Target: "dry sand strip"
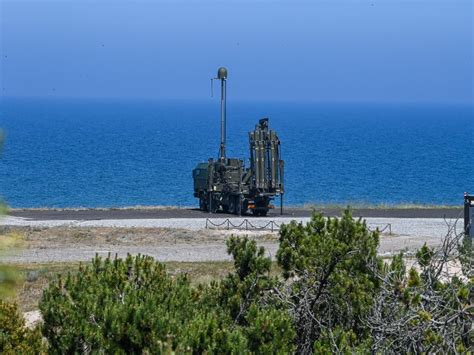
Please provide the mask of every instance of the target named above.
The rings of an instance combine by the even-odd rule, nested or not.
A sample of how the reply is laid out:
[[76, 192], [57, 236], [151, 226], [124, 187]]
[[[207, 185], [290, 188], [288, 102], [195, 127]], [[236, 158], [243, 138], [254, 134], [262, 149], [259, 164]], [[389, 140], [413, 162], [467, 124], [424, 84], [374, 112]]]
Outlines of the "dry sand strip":
[[[266, 248], [269, 255], [274, 257], [278, 248], [278, 232], [226, 230], [206, 230], [206, 218], [89, 220], [33, 220], [11, 216], [0, 220], [1, 228], [18, 229], [26, 235], [27, 244], [25, 248], [11, 253], [7, 256], [2, 256], [1, 261], [9, 263], [30, 263], [88, 261], [96, 254], [102, 255], [113, 254], [124, 256], [128, 253], [150, 255], [160, 261], [216, 261], [229, 260], [226, 250], [225, 241], [231, 234], [247, 235]], [[389, 256], [402, 251], [413, 253], [425, 243], [431, 246], [439, 245], [448, 228], [447, 223], [455, 223], [455, 220], [449, 220], [430, 218], [366, 218], [369, 227], [382, 229], [391, 224], [391, 235], [386, 228], [382, 234], [379, 252], [380, 256]], [[278, 224], [291, 222], [292, 218], [272, 218]], [[270, 219], [261, 218], [252, 223], [262, 226], [268, 223]], [[239, 224], [243, 219], [237, 217], [232, 219], [233, 224]], [[309, 218], [293, 218], [304, 224]], [[217, 225], [226, 219], [211, 219]]]

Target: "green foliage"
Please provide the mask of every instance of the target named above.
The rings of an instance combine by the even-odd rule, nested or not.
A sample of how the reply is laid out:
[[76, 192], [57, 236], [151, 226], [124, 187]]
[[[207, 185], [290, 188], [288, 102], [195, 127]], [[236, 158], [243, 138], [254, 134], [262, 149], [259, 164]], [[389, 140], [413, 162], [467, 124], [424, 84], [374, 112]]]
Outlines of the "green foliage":
[[409, 274], [407, 282], [407, 286], [411, 288], [419, 287], [423, 284], [420, 283], [422, 282], [420, 277], [417, 271], [413, 268], [414, 267], [410, 268]]
[[249, 348], [254, 352], [261, 354], [274, 354], [278, 353], [285, 354], [293, 352], [294, 348], [293, 340], [295, 337], [295, 332], [293, 328], [291, 319], [286, 311], [268, 307], [262, 309], [253, 304], [250, 308], [246, 318], [248, 325], [245, 331], [249, 344]]
[[433, 250], [426, 245], [426, 243], [424, 243], [424, 245], [417, 251], [416, 256], [418, 262], [421, 267], [425, 267], [429, 265], [431, 261], [434, 254]]
[[41, 336], [39, 329], [31, 330], [25, 327], [25, 324], [23, 319], [19, 313], [16, 305], [0, 300], [0, 354], [41, 354], [46, 353], [46, 348]]
[[370, 353], [371, 345], [371, 339], [369, 338], [361, 341], [355, 333], [351, 330], [345, 331], [339, 327], [334, 328], [336, 329], [330, 329], [330, 328], [323, 330], [317, 341], [315, 341], [313, 349], [314, 353], [319, 354], [330, 354], [336, 352], [339, 354], [345, 354], [349, 355], [356, 354], [366, 354]]
[[2, 201], [0, 199], [0, 217], [6, 214], [7, 214], [8, 210], [8, 208], [6, 204]]
[[[91, 352], [96, 353], [260, 353], [264, 354], [285, 353], [398, 353], [467, 352], [474, 343], [472, 328], [474, 294], [472, 277], [442, 277], [443, 259], [451, 249], [440, 252], [425, 245], [416, 253], [418, 265], [407, 270], [403, 254], [396, 255], [386, 265], [377, 256], [379, 234], [369, 230], [364, 221], [353, 219], [348, 208], [340, 219], [314, 214], [308, 224], [293, 222], [281, 228], [277, 259], [282, 275], [270, 276], [272, 264], [264, 249], [248, 238], [231, 237], [227, 243], [228, 252], [233, 258], [235, 270], [220, 281], [192, 286], [186, 276], [170, 277], [163, 265], [146, 256], [129, 256], [124, 260], [116, 258], [95, 258], [92, 264], [81, 268], [77, 274], [57, 279], [45, 290], [40, 306], [44, 319], [42, 331], [49, 343], [51, 353]], [[456, 245], [449, 241], [443, 247]], [[469, 261], [470, 254], [462, 254]]]
[[[85, 349], [92, 351], [121, 352], [124, 348], [128, 352], [141, 352], [160, 347], [163, 343], [171, 341], [174, 349], [187, 350], [186, 344], [180, 344], [185, 338], [184, 328], [193, 327], [191, 320], [199, 313], [199, 301], [202, 291], [192, 289], [186, 277], [182, 276], [175, 279], [168, 276], [163, 265], [155, 262], [152, 258], [143, 256], [128, 256], [125, 260], [108, 258], [104, 259], [96, 257], [90, 266], [82, 266], [77, 274], [69, 274], [65, 280], [60, 278], [49, 286], [43, 295], [40, 306], [44, 319], [43, 333], [48, 339], [52, 348], [59, 353], [68, 352], [79, 352]], [[218, 327], [219, 322], [210, 313], [209, 318], [201, 320], [208, 325], [215, 321]]]
[[246, 324], [245, 314], [250, 306], [265, 290], [269, 290], [276, 282], [269, 277], [271, 262], [270, 258], [264, 256], [264, 247], [257, 248], [256, 242], [245, 238], [232, 237], [227, 241], [228, 253], [232, 255], [234, 260], [235, 272], [228, 275], [221, 283], [220, 304], [228, 310], [231, 317], [237, 324]]
[[[216, 285], [192, 287], [186, 276], [169, 277], [163, 265], [146, 256], [128, 256], [125, 260], [96, 257], [90, 266], [81, 267], [77, 274], [69, 274], [65, 280], [59, 278], [45, 290], [40, 305], [44, 320], [43, 334], [48, 339], [52, 353], [96, 352], [117, 353], [134, 353], [153, 352], [167, 347], [177, 352], [201, 353], [206, 352], [239, 353], [247, 351], [258, 352], [286, 350], [291, 349], [291, 323], [282, 311], [268, 310], [253, 304], [249, 314], [243, 312], [245, 326], [238, 325], [228, 309], [222, 306], [218, 301], [224, 298], [221, 285]], [[254, 254], [255, 258], [242, 258], [242, 265], [260, 265], [259, 255]], [[230, 274], [229, 279], [238, 280], [234, 286], [238, 290], [242, 288], [239, 282], [245, 282], [246, 277], [242, 278]], [[238, 254], [246, 248], [237, 242], [233, 250]], [[282, 341], [276, 344], [271, 340], [278, 334]], [[250, 275], [254, 275], [257, 271], [251, 268]], [[256, 329], [262, 329], [258, 335]]]
[[[378, 231], [370, 232], [364, 221], [352, 219], [351, 211], [346, 209], [341, 219], [333, 218], [325, 218], [319, 214], [314, 214], [307, 225], [295, 222], [282, 226], [280, 233], [280, 247], [277, 254], [277, 259], [285, 278], [297, 277], [293, 281], [293, 296], [297, 313], [305, 312], [306, 316], [296, 320], [297, 333], [299, 337], [300, 351], [306, 351], [317, 340], [325, 326], [338, 327], [343, 331], [353, 331], [358, 337], [364, 332], [357, 320], [367, 314], [371, 307], [373, 297], [378, 290], [379, 282], [375, 274], [382, 266], [381, 261], [376, 257], [379, 240]], [[316, 317], [319, 321], [314, 321], [310, 317]]]
[[385, 268], [385, 272], [390, 275], [391, 280], [395, 282], [399, 282], [404, 279], [404, 278], [406, 274], [406, 267], [405, 263], [403, 259], [403, 253], [401, 252], [400, 254], [394, 255], [388, 268], [389, 269]]
[[[21, 281], [21, 275], [18, 270], [15, 266], [7, 265], [0, 265], [0, 299], [8, 299], [14, 296], [17, 288]], [[4, 236], [0, 236], [1, 239]]]
[[295, 333], [289, 315], [285, 309], [276, 309], [274, 304], [265, 300], [265, 294], [277, 285], [277, 279], [270, 277], [271, 259], [265, 256], [265, 251], [263, 247], [257, 247], [256, 241], [251, 241], [246, 237], [242, 238], [232, 237], [227, 242], [228, 252], [234, 259], [235, 272], [228, 275], [220, 284], [220, 305], [233, 320], [234, 324], [242, 326], [248, 342], [248, 351], [265, 354], [284, 353], [290, 352], [294, 349], [293, 340]]
[[474, 345], [474, 331], [472, 327], [474, 316], [474, 303], [473, 282], [466, 275], [449, 275], [446, 271], [451, 252], [455, 249], [459, 237], [448, 234], [439, 250], [425, 245], [416, 253], [417, 267], [411, 267], [408, 273], [399, 273], [405, 268], [403, 261], [395, 257], [390, 268], [385, 268], [383, 276], [386, 280], [382, 292], [376, 295], [375, 306], [365, 322], [371, 328], [376, 349], [389, 349], [394, 352], [433, 353], [446, 353], [463, 352]]
[[271, 262], [270, 258], [264, 256], [265, 252], [263, 247], [257, 248], [256, 241], [250, 241], [247, 237], [239, 238], [233, 236], [227, 241], [228, 253], [233, 256], [234, 261], [235, 271], [240, 280], [243, 280], [251, 275], [262, 275], [269, 272], [271, 267]]

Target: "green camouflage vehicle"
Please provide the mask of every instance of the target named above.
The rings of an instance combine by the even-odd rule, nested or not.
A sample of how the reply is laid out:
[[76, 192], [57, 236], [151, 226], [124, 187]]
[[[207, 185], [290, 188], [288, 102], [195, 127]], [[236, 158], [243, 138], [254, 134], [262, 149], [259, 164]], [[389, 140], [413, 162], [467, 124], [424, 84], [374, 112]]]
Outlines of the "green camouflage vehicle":
[[201, 210], [213, 213], [220, 211], [233, 214], [241, 215], [249, 211], [258, 216], [265, 216], [269, 210], [274, 207], [271, 202], [276, 196], [280, 196], [281, 208], [282, 206], [284, 189], [283, 182], [284, 162], [280, 158], [280, 142], [275, 131], [269, 129], [268, 117], [260, 120], [253, 131], [249, 132], [249, 140], [250, 166], [246, 168], [243, 160], [225, 157], [226, 89], [227, 70], [219, 67], [217, 79], [221, 80], [221, 142], [218, 160], [209, 159], [207, 163], [199, 163], [193, 171], [194, 189], [194, 196], [199, 199], [199, 206]]

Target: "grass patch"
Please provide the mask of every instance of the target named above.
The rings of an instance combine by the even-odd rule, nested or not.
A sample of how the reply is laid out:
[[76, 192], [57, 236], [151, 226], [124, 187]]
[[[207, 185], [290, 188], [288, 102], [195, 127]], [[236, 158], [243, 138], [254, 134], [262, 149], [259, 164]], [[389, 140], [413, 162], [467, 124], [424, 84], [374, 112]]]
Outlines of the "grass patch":
[[9, 209], [7, 205], [0, 200], [0, 216], [6, 215], [9, 211]]
[[15, 296], [10, 299], [13, 300], [19, 305], [20, 310], [24, 312], [33, 310], [38, 308], [38, 303], [41, 297], [43, 289], [45, 289], [51, 280], [55, 278], [59, 274], [65, 275], [69, 272], [77, 272], [80, 263], [78, 261], [73, 263], [59, 263], [37, 264], [15, 264], [14, 266], [20, 276]]

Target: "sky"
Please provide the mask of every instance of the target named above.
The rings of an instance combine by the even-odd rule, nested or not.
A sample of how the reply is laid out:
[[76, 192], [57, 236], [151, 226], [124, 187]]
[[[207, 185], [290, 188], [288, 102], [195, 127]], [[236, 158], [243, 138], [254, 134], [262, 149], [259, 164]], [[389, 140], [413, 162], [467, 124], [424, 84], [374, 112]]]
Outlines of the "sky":
[[473, 103], [473, 0], [376, 0], [242, 1], [182, 1], [61, 0], [49, 1], [0, 0], [1, 41], [0, 76], [2, 97], [64, 97], [178, 99], [207, 99], [210, 95], [210, 78], [215, 76], [218, 66], [226, 66], [229, 72], [228, 93], [234, 100], [255, 100]]

